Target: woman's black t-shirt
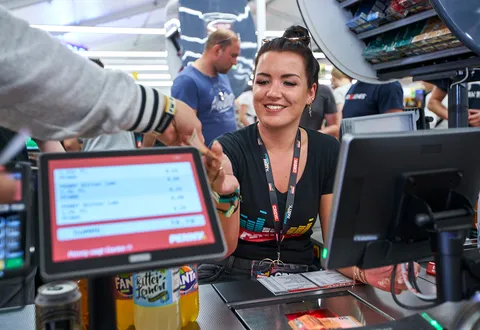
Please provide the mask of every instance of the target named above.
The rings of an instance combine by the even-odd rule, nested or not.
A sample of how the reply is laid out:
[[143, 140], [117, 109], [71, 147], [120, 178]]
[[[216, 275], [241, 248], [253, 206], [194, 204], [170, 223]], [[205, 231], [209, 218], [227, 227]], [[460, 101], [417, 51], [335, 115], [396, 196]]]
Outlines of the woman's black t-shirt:
[[[242, 199], [240, 207], [240, 229], [238, 246], [233, 255], [242, 258], [254, 260], [261, 260], [265, 258], [277, 259], [277, 244], [275, 237], [274, 224], [267, 180], [260, 148], [257, 143], [257, 134], [256, 123], [235, 132], [226, 134], [218, 139], [232, 164], [234, 174], [239, 181]], [[308, 146], [307, 159], [304, 171], [295, 189], [295, 197], [289, 229], [281, 245], [281, 260], [287, 263], [304, 264], [311, 265], [313, 261], [313, 245], [310, 239], [312, 228], [317, 218], [321, 195], [332, 193], [339, 150], [339, 143], [335, 138], [312, 130], [306, 129], [308, 136]], [[287, 193], [281, 193], [276, 189], [279, 206], [279, 216], [281, 220], [284, 216]]]

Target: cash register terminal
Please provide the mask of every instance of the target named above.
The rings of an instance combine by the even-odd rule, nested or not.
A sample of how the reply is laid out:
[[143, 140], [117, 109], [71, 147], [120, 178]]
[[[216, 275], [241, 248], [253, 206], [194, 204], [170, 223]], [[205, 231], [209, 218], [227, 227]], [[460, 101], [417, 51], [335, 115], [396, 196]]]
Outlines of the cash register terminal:
[[[452, 129], [441, 131], [420, 131], [409, 133], [392, 133], [349, 135], [343, 137], [333, 194], [332, 210], [325, 239], [325, 247], [322, 253], [322, 263], [324, 267], [332, 269], [355, 266], [365, 269], [393, 265], [397, 266], [434, 255], [437, 272], [437, 297], [417, 310], [423, 310], [447, 302], [456, 302], [471, 298], [480, 287], [480, 276], [477, 265], [480, 260], [479, 250], [462, 252], [468, 230], [473, 226], [473, 204], [480, 189], [480, 154], [472, 152], [480, 139], [480, 129]], [[400, 307], [414, 309], [400, 303], [392, 291], [392, 298]]]
[[226, 254], [226, 246], [211, 194], [205, 169], [199, 152], [191, 147], [176, 147], [103, 152], [42, 154], [39, 159], [39, 205], [41, 218], [40, 233], [40, 270], [43, 277], [48, 280], [89, 278], [89, 315], [96, 329], [110, 329], [115, 323], [115, 307], [113, 299], [113, 288], [109, 277], [117, 274], [177, 266], [189, 263], [199, 263], [220, 259]]

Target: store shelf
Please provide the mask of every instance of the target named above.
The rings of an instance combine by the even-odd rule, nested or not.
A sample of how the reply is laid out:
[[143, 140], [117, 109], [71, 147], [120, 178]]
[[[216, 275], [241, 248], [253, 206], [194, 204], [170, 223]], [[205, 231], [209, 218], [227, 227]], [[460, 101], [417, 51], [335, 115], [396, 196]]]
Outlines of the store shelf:
[[362, 1], [363, 0], [346, 0], [340, 3], [339, 4], [341, 8], [345, 8], [358, 3]]
[[403, 58], [397, 60], [389, 61], [377, 64], [372, 65], [373, 69], [378, 70], [387, 69], [409, 65], [415, 64], [423, 62], [451, 56], [456, 56], [472, 52], [470, 49], [464, 46], [453, 48], [425, 54]]
[[393, 22], [386, 24], [374, 29], [357, 34], [357, 37], [362, 40], [382, 33], [411, 24], [422, 20], [437, 16], [436, 11], [433, 9], [427, 11], [421, 12]]

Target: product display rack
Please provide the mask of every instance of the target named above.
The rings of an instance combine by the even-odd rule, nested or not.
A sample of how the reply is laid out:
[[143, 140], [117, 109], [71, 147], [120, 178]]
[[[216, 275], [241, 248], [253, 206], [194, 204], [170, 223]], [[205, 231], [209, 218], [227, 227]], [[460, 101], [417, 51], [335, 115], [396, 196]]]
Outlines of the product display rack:
[[[465, 31], [474, 31], [480, 14], [476, 14], [474, 0], [459, 3], [452, 0], [431, 0], [427, 1], [415, 0], [347, 0], [343, 1], [331, 0], [320, 1], [314, 0], [297, 0], [301, 15], [315, 42], [330, 62], [343, 72], [353, 78], [368, 83], [383, 83], [409, 77], [416, 81], [421, 80], [450, 79], [449, 99], [457, 101], [449, 105], [449, 127], [468, 127], [467, 83], [473, 80], [474, 70], [480, 67], [480, 35], [469, 37]], [[462, 17], [458, 15], [459, 7], [462, 11]]]
[[[414, 5], [405, 8], [409, 10], [403, 18], [389, 16], [390, 11], [385, 10], [384, 15], [362, 24], [361, 18], [355, 21], [359, 9], [366, 0], [347, 0], [343, 1], [329, 0], [320, 2], [313, 0], [297, 0], [302, 16], [316, 43], [330, 61], [342, 71], [356, 79], [367, 82], [376, 83], [384, 82], [411, 76], [416, 80], [416, 76], [434, 74], [441, 78], [452, 78], [457, 75], [458, 70], [480, 66], [480, 57], [461, 42], [456, 31], [443, 25], [435, 8], [435, 0], [429, 1], [411, 1]], [[387, 56], [369, 62], [365, 58], [364, 53], [369, 43], [375, 39], [398, 34], [408, 28], [412, 29], [415, 24], [420, 25], [429, 22], [438, 22], [441, 27], [433, 30], [427, 41], [416, 42], [420, 47], [414, 48], [405, 54], [397, 51], [391, 52], [396, 56]], [[427, 35], [429, 31], [424, 31], [420, 28], [421, 33]], [[353, 21], [357, 22], [357, 26], [349, 24]], [[437, 36], [436, 31], [444, 32]], [[440, 17], [445, 23], [447, 21]]]

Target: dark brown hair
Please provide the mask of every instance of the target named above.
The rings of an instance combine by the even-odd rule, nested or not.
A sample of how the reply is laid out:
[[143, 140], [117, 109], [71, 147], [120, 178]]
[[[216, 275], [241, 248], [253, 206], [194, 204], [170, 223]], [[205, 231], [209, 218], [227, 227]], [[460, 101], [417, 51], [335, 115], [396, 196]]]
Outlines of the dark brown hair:
[[307, 79], [309, 88], [311, 88], [315, 82], [318, 84], [318, 76], [320, 67], [310, 48], [310, 38], [308, 30], [301, 26], [290, 26], [284, 33], [282, 37], [276, 38], [265, 42], [260, 49], [255, 60], [255, 67], [257, 67], [259, 59], [262, 55], [270, 51], [279, 52], [292, 52], [301, 56], [304, 61]]

